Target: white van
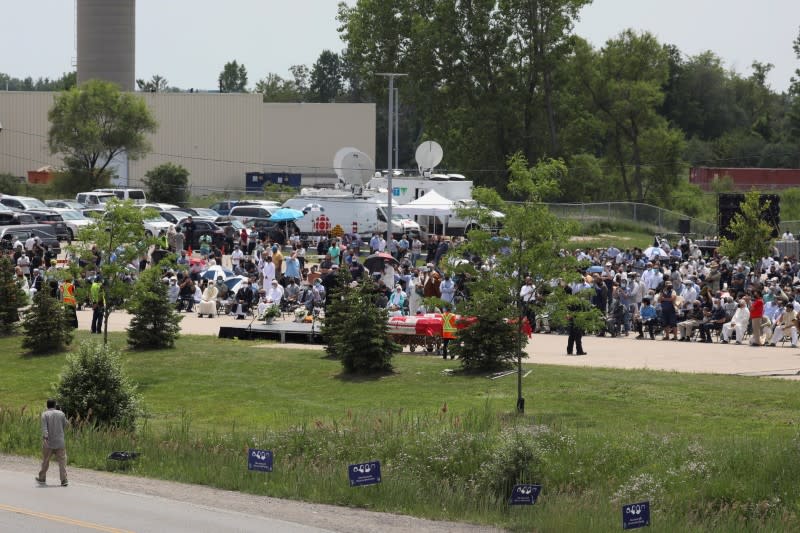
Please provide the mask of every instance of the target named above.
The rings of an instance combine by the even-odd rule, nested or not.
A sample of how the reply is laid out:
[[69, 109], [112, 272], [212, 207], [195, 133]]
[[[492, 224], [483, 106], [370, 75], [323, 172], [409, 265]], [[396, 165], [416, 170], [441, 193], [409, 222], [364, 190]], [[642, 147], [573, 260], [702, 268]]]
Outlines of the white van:
[[132, 188], [103, 188], [99, 189], [95, 189], [94, 192], [111, 193], [113, 194], [122, 201], [127, 200], [131, 200], [137, 204], [143, 204], [147, 202], [146, 195], [142, 189]]
[[102, 192], [84, 192], [76, 194], [75, 200], [87, 207], [95, 208], [98, 207], [105, 208], [105, 204], [109, 201], [118, 197], [115, 194]]
[[[347, 233], [356, 232], [362, 236], [368, 236], [375, 232], [385, 233], [387, 229], [386, 200], [385, 196], [357, 196], [350, 194], [338, 194], [331, 190], [317, 194], [299, 196], [284, 202], [283, 206], [302, 211], [306, 210], [308, 214], [294, 222], [302, 234], [318, 234], [325, 227], [329, 230], [338, 225]], [[392, 230], [393, 235], [418, 235], [420, 230], [419, 224], [397, 213], [393, 213]], [[320, 219], [326, 222], [321, 224]]]

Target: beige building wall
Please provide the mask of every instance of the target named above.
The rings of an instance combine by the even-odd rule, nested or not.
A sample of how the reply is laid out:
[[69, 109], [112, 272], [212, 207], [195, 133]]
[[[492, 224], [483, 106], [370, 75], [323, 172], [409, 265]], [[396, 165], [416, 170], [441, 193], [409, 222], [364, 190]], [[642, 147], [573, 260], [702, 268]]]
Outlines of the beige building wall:
[[[375, 145], [375, 104], [264, 104], [259, 95], [202, 93], [138, 93], [144, 98], [159, 124], [158, 131], [151, 137], [152, 151], [146, 158], [129, 162], [129, 186], [140, 186], [144, 174], [150, 169], [165, 162], [180, 164], [188, 169], [194, 194], [244, 189], [246, 172], [282, 172], [299, 173], [305, 176], [333, 176], [332, 162], [337, 150], [348, 145], [357, 148], [374, 159]], [[48, 126], [47, 113], [53, 102], [54, 93], [28, 92], [0, 92], [0, 123], [4, 124], [0, 137], [0, 171], [22, 176], [28, 171], [48, 164], [58, 167], [61, 163], [60, 157], [49, 155], [46, 139]]]

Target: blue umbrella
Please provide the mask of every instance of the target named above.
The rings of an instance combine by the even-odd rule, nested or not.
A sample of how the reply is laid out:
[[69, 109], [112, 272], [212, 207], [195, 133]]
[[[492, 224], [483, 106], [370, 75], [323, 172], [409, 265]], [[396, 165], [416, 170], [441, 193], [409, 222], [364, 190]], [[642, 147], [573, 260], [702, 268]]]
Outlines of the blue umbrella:
[[273, 213], [269, 220], [275, 222], [280, 222], [293, 221], [302, 218], [304, 215], [303, 211], [298, 210], [289, 208], [281, 208]]
[[600, 273], [603, 271], [603, 267], [598, 265], [594, 265], [587, 268], [586, 272], [589, 273]]

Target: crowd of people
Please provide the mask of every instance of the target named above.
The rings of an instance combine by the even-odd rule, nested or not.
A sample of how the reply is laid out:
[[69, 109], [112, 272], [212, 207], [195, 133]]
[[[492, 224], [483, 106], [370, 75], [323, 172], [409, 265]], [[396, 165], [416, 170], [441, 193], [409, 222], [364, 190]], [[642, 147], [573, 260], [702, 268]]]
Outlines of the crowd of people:
[[[781, 257], [777, 249], [753, 265], [719, 256], [714, 248], [704, 250], [684, 236], [672, 243], [657, 237], [653, 247], [622, 249], [613, 246], [602, 249], [561, 251], [574, 256], [583, 267], [581, 280], [568, 284], [562, 282], [538, 283], [528, 276], [519, 294], [527, 316], [537, 331], [549, 331], [547, 293], [556, 284], [568, 285], [569, 292], [589, 294], [591, 303], [607, 319], [597, 335], [627, 336], [634, 332], [637, 339], [661, 339], [685, 342], [744, 342], [748, 336], [751, 345], [797, 344], [800, 303], [800, 265], [795, 258]], [[339, 283], [338, 271], [346, 268], [355, 281], [371, 276], [376, 285], [376, 304], [388, 309], [390, 315], [414, 315], [428, 310], [424, 299], [436, 297], [442, 309], [451, 307], [468, 293], [463, 280], [453, 276], [441, 260], [461, 238], [431, 236], [424, 241], [405, 235], [387, 242], [384, 236], [376, 233], [366, 242], [355, 233], [303, 242], [295, 232], [282, 243], [273, 242], [269, 236], [237, 237], [228, 256], [215, 246], [194, 253], [185, 243], [190, 239], [170, 233], [163, 246], [166, 250], [151, 250], [131, 263], [124, 274], [132, 283], [140, 270], [150, 267], [164, 251], [176, 252], [178, 269], [166, 269], [163, 277], [169, 300], [179, 310], [209, 317], [228, 314], [244, 320], [247, 316], [264, 317], [272, 307], [286, 313], [300, 309], [307, 315], [324, 307], [328, 293]], [[91, 269], [74, 281], [60, 275], [56, 254], [32, 240], [4, 243], [4, 251], [13, 261], [19, 286], [30, 296], [43, 289], [78, 309], [85, 305], [96, 309], [92, 329], [98, 333], [104, 302], [101, 277]], [[223, 266], [242, 278], [235, 286], [223, 275], [208, 276], [208, 270]], [[92, 261], [99, 266], [103, 257], [94, 247]], [[384, 259], [365, 263], [375, 253]], [[75, 288], [85, 288], [77, 298]]]
[[[589, 291], [591, 302], [606, 318], [606, 326], [597, 335], [626, 336], [635, 331], [637, 339], [655, 339], [658, 334], [662, 339], [685, 342], [713, 342], [715, 335], [720, 342], [742, 344], [749, 335], [749, 344], [756, 346], [774, 346], [788, 342], [796, 348], [798, 338], [797, 315], [800, 310], [800, 264], [797, 259], [781, 256], [777, 248], [754, 264], [733, 260], [719, 255], [716, 249], [703, 250], [689, 239], [682, 237], [673, 244], [657, 237], [649, 255], [639, 248], [621, 250], [613, 246], [606, 249], [563, 251], [572, 254], [584, 264], [591, 264], [583, 278], [570, 286], [571, 292]], [[540, 317], [539, 327], [547, 326]]]

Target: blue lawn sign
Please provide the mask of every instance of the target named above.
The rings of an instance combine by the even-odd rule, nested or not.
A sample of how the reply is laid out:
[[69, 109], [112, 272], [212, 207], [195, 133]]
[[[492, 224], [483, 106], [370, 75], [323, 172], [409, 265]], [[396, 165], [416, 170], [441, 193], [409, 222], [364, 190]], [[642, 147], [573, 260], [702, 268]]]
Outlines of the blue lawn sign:
[[267, 472], [272, 472], [273, 468], [273, 454], [271, 450], [250, 449], [248, 451], [248, 470], [251, 470]]
[[648, 501], [631, 504], [623, 506], [622, 510], [623, 530], [640, 528], [650, 525], [650, 505]]
[[541, 485], [523, 484], [518, 484], [513, 487], [510, 502], [511, 505], [531, 505], [535, 504], [541, 489]]
[[350, 485], [352, 487], [362, 486], [376, 484], [381, 482], [381, 478], [380, 461], [374, 461], [372, 462], [349, 465], [348, 470]]

